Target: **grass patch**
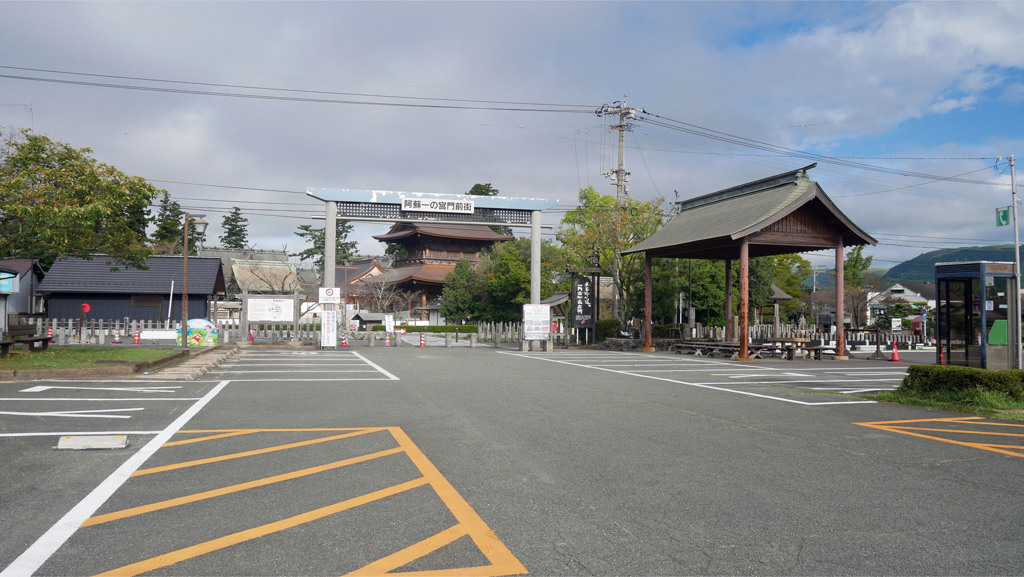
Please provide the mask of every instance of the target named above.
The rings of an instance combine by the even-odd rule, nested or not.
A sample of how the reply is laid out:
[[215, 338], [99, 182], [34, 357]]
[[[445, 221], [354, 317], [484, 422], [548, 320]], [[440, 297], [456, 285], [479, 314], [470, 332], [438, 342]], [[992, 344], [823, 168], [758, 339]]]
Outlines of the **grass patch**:
[[176, 353], [180, 350], [140, 348], [92, 347], [51, 347], [46, 351], [14, 351], [9, 358], [0, 359], [0, 370], [60, 369], [89, 368], [99, 367], [112, 362], [133, 363], [156, 360]]
[[874, 396], [876, 400], [1014, 420], [1024, 420], [1024, 370], [989, 370], [965, 367], [926, 365], [914, 365], [909, 368], [908, 373], [897, 390], [878, 393]]

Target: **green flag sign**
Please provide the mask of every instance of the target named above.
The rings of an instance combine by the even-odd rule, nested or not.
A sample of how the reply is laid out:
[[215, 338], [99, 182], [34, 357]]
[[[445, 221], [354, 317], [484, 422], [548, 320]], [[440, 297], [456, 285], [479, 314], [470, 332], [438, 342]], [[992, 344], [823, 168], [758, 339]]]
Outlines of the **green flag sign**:
[[996, 223], [997, 227], [1006, 226], [1010, 225], [1010, 207], [996, 208]]

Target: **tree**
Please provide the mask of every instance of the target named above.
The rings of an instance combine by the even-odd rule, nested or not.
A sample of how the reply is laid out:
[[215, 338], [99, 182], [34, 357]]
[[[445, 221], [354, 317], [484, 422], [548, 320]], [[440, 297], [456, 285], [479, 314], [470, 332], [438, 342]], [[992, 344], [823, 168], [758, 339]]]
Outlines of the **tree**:
[[[177, 202], [170, 200], [169, 192], [163, 191], [157, 213], [153, 220], [156, 224], [156, 228], [152, 236], [152, 240], [155, 252], [159, 254], [182, 254], [184, 242], [184, 223], [185, 213]], [[194, 219], [189, 220], [189, 251], [190, 255], [196, 254], [198, 248], [203, 242], [205, 235], [199, 235], [194, 223]]]
[[844, 303], [851, 315], [852, 323], [855, 327], [860, 327], [862, 319], [865, 319], [868, 303], [868, 296], [872, 289], [876, 288], [877, 283], [873, 283], [868, 273], [873, 257], [863, 255], [864, 245], [859, 245], [850, 250], [845, 256], [844, 263]]
[[477, 273], [470, 261], [462, 259], [457, 263], [454, 270], [447, 276], [443, 287], [440, 314], [448, 320], [461, 322], [480, 319], [488, 297], [486, 282], [483, 276]]
[[[495, 188], [489, 183], [477, 183], [466, 193], [467, 195], [482, 196], [496, 196], [499, 194], [499, 190]], [[498, 234], [506, 236], [512, 236], [513, 234], [511, 227], [505, 226], [490, 226], [491, 230]]]
[[[311, 260], [315, 269], [322, 275], [324, 270], [325, 235], [323, 226], [318, 228], [308, 224], [299, 226], [295, 234], [312, 246], [298, 253], [289, 254], [292, 256], [299, 256], [301, 261]], [[340, 264], [355, 257], [356, 242], [345, 240], [352, 231], [352, 225], [348, 221], [336, 220], [336, 264]]]
[[615, 196], [602, 195], [592, 187], [580, 189], [578, 197], [578, 207], [566, 213], [556, 234], [556, 238], [563, 244], [569, 264], [574, 268], [589, 267], [591, 254], [598, 253], [601, 268], [619, 279], [618, 294], [621, 305], [619, 309], [620, 323], [629, 315], [641, 315], [643, 310], [644, 286], [644, 265], [645, 255], [641, 253], [620, 256], [618, 270], [613, 270], [615, 253], [638, 243], [657, 231], [662, 222], [663, 212], [660, 207], [664, 199], [660, 198], [645, 202], [626, 197], [617, 210]]
[[489, 183], [482, 184], [477, 182], [466, 194], [468, 195], [485, 196], [495, 196], [499, 194], [499, 190], [495, 188]]
[[141, 269], [153, 251], [147, 246], [145, 232], [149, 217], [148, 207], [160, 191], [140, 177], [130, 176], [93, 158], [89, 148], [78, 149], [26, 130], [19, 134], [6, 136], [0, 151], [0, 241], [0, 258], [36, 258], [47, 264], [62, 256], [90, 257], [97, 254], [109, 255], [115, 263]]
[[778, 255], [773, 257], [775, 284], [785, 293], [796, 298], [780, 303], [780, 314], [784, 319], [795, 320], [799, 317], [804, 303], [802, 297], [804, 293], [804, 283], [813, 272], [811, 263], [797, 254], [790, 254], [786, 255]]
[[242, 250], [246, 248], [248, 219], [243, 216], [239, 207], [233, 207], [231, 212], [223, 217], [222, 222], [223, 233], [219, 240], [224, 248]]

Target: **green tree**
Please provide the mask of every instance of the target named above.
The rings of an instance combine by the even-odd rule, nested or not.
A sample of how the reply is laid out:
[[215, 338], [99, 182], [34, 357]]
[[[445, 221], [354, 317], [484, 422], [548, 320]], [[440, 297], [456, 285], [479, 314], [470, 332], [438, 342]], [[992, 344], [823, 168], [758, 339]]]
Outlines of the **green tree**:
[[[314, 227], [308, 224], [299, 226], [295, 234], [311, 245], [301, 252], [291, 254], [290, 256], [298, 256], [303, 261], [310, 260], [316, 269], [322, 274], [324, 269], [325, 227]], [[352, 225], [347, 221], [337, 219], [336, 236], [336, 265], [355, 258], [356, 241], [348, 241], [347, 237], [352, 232]]]
[[223, 247], [229, 249], [242, 250], [246, 248], [248, 219], [243, 216], [239, 207], [233, 207], [231, 212], [223, 217], [222, 222], [223, 234], [219, 239]]
[[18, 134], [5, 136], [0, 152], [0, 240], [0, 258], [36, 258], [47, 264], [61, 256], [89, 257], [96, 254], [109, 255], [115, 263], [141, 269], [153, 250], [146, 245], [145, 232], [149, 217], [148, 207], [160, 191], [140, 177], [130, 176], [93, 158], [89, 148], [78, 149], [26, 130]]
[[466, 193], [467, 195], [484, 196], [495, 196], [499, 194], [499, 190], [495, 188], [489, 183], [477, 183]]
[[[151, 237], [155, 251], [160, 254], [182, 254], [184, 243], [184, 223], [185, 213], [177, 202], [170, 200], [170, 195], [166, 191], [162, 194], [157, 213], [153, 220], [156, 226], [155, 230]], [[194, 218], [189, 219], [189, 255], [197, 254], [198, 248], [204, 241], [205, 235], [199, 235], [195, 226]]]
[[621, 256], [617, 272], [613, 270], [616, 250], [621, 251], [638, 243], [653, 234], [661, 225], [664, 214], [660, 207], [664, 199], [658, 198], [647, 202], [629, 198], [625, 199], [616, 211], [616, 197], [601, 194], [592, 187], [580, 189], [578, 196], [578, 207], [566, 213], [556, 234], [556, 238], [562, 243], [566, 253], [566, 258], [572, 268], [589, 267], [591, 254], [597, 252], [602, 272], [619, 278], [620, 323], [629, 315], [642, 315], [644, 295], [644, 265], [645, 255], [641, 253]]
[[[499, 190], [495, 188], [489, 183], [477, 183], [466, 193], [467, 195], [482, 196], [495, 196], [499, 194]], [[505, 226], [490, 226], [491, 230], [498, 234], [506, 236], [512, 236], [513, 234], [511, 227]]]
[[811, 263], [797, 254], [788, 254], [773, 256], [775, 283], [783, 292], [795, 298], [780, 302], [780, 316], [791, 321], [795, 321], [803, 311], [805, 306], [804, 297], [804, 284], [813, 272]]
[[443, 286], [440, 314], [450, 322], [463, 322], [467, 320], [479, 320], [488, 296], [486, 281], [473, 267], [472, 263], [467, 260], [460, 260], [453, 271], [447, 277]]

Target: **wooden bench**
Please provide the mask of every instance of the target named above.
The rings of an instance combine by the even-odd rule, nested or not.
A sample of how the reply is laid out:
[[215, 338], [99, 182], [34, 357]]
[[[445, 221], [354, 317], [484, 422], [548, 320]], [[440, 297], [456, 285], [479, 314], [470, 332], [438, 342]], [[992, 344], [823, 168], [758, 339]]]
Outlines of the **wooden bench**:
[[[740, 344], [733, 342], [703, 341], [685, 341], [672, 345], [671, 350], [681, 353], [685, 352], [689, 352], [697, 356], [712, 356], [718, 354], [726, 355], [733, 359], [738, 358], [740, 350]], [[756, 358], [761, 358], [766, 348], [762, 345], [749, 344], [748, 347], [748, 354], [751, 359]]]
[[[32, 325], [18, 324], [8, 326], [7, 338], [3, 343], [10, 343], [10, 345], [3, 344], [0, 353], [5, 359], [9, 355], [11, 346], [15, 344], [25, 344], [32, 351], [43, 351], [47, 350], [51, 337], [43, 335], [36, 335], [35, 329]], [[40, 343], [40, 348], [35, 347], [35, 343]]]
[[0, 340], [0, 358], [8, 358], [10, 355], [12, 347], [17, 343], [11, 340]]

